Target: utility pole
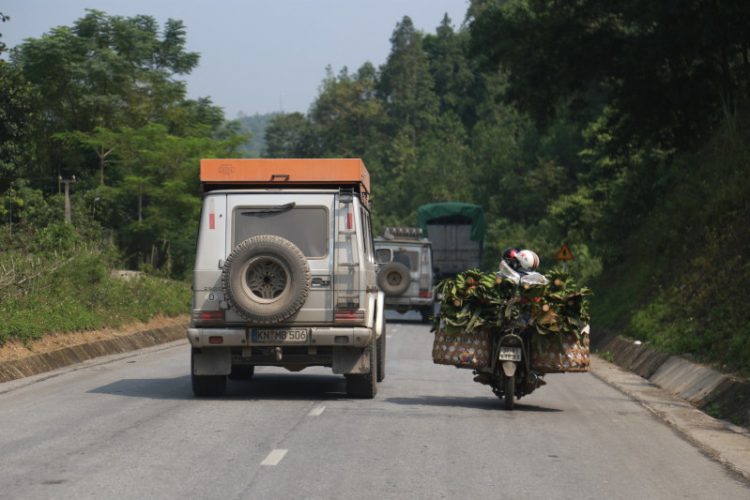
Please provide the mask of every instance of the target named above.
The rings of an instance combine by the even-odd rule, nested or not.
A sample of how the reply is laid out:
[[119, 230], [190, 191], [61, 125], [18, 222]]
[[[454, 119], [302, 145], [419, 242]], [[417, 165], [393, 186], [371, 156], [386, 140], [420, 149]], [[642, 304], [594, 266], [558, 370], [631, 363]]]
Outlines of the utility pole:
[[60, 175], [58, 178], [59, 183], [64, 184], [65, 188], [65, 219], [66, 223], [71, 223], [71, 215], [70, 196], [69, 189], [70, 183], [76, 182], [74, 174], [71, 179], [64, 180]]

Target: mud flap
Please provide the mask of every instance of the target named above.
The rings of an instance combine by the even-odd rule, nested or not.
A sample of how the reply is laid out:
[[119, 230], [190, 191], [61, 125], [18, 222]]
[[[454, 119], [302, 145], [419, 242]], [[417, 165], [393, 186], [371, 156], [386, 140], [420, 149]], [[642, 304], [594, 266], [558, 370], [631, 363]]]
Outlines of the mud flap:
[[334, 374], [362, 374], [370, 372], [370, 354], [368, 349], [355, 348], [349, 347], [334, 347], [332, 355], [332, 370]]
[[213, 375], [229, 375], [231, 371], [231, 351], [229, 347], [210, 347], [212, 348], [192, 349], [192, 360], [193, 374], [198, 376]]
[[516, 362], [510, 361], [503, 361], [502, 366], [504, 373], [506, 377], [512, 377], [515, 375], [517, 366]]

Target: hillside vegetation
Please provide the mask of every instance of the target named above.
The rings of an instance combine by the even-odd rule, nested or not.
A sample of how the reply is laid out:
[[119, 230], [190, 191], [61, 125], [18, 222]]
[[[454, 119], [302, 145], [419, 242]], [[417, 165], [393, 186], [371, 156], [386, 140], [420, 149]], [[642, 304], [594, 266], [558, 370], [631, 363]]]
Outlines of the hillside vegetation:
[[144, 275], [126, 279], [119, 278], [110, 271], [119, 264], [114, 246], [102, 242], [96, 245], [93, 238], [85, 241], [69, 225], [60, 224], [47, 227], [40, 231], [9, 234], [7, 227], [0, 231], [0, 240], [5, 250], [0, 255], [0, 314], [3, 318], [0, 328], [0, 347], [12, 338], [29, 345], [49, 332], [75, 332], [120, 326], [135, 321], [145, 322], [157, 315], [174, 317], [188, 313], [190, 305], [190, 286], [185, 282]]
[[[365, 60], [357, 70], [329, 68], [308, 113], [282, 113], [229, 122], [208, 97], [189, 101], [180, 77], [198, 66], [199, 54], [185, 51], [186, 30], [180, 21], [170, 21], [161, 30], [148, 15], [125, 18], [90, 10], [70, 27], [58, 27], [11, 50], [0, 64], [0, 220], [6, 221], [1, 271], [29, 264], [28, 276], [57, 276], [52, 282], [37, 281], [27, 300], [18, 284], [3, 288], [2, 309], [27, 319], [46, 293], [53, 312], [83, 318], [74, 328], [90, 327], [89, 315], [128, 294], [139, 316], [154, 310], [125, 283], [108, 281], [106, 269], [119, 267], [143, 271], [147, 288], [156, 276], [174, 282], [176, 302], [187, 303], [179, 284], [190, 281], [200, 200], [199, 158], [252, 156], [279, 157], [359, 157], [371, 172], [375, 232], [389, 225], [415, 225], [418, 206], [446, 200], [482, 205], [489, 219], [484, 268], [493, 270], [504, 247], [532, 248], [542, 257], [542, 272], [561, 265], [553, 257], [564, 242], [576, 258], [567, 265], [578, 283], [593, 287], [592, 320], [595, 332], [607, 330], [735, 372], [750, 374], [750, 327], [743, 303], [748, 287], [748, 154], [750, 78], [750, 11], [741, 0], [676, 3], [667, 8], [658, 2], [473, 0], [458, 27], [447, 16], [432, 34], [417, 30], [408, 16], [398, 22], [391, 36], [391, 52], [380, 66]], [[69, 324], [60, 316], [26, 334], [19, 325], [4, 335], [22, 337]], [[66, 209], [65, 186], [69, 189], [70, 210]], [[262, 131], [263, 141], [247, 142]]]
[[592, 285], [600, 292], [592, 307], [599, 326], [646, 342], [653, 347], [673, 353], [686, 355], [700, 362], [710, 363], [720, 370], [750, 374], [750, 311], [744, 304], [750, 285], [750, 154], [747, 147], [750, 131], [747, 127], [736, 128], [732, 122], [698, 153], [682, 155], [675, 159], [666, 194], [624, 243], [622, 261], [608, 268]]

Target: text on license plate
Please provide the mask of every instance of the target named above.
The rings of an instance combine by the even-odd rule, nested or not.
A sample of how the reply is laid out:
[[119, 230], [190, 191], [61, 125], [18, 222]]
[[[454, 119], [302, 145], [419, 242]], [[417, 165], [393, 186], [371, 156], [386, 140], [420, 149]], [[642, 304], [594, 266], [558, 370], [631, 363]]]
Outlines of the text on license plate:
[[498, 355], [498, 360], [505, 361], [521, 361], [521, 356], [522, 356], [520, 348], [506, 347], [500, 347]]
[[308, 330], [303, 329], [281, 330], [252, 329], [252, 342], [259, 343], [306, 343], [308, 339]]

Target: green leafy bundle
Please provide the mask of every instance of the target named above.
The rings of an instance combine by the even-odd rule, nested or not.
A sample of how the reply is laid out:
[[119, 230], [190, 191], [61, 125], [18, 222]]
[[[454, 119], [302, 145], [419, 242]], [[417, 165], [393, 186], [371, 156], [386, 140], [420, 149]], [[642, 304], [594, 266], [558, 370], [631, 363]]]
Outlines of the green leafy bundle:
[[579, 338], [581, 330], [590, 322], [588, 296], [592, 291], [587, 288], [579, 288], [567, 272], [559, 270], [550, 271], [546, 276], [548, 285], [518, 284], [499, 276], [474, 269], [459, 274], [455, 279], [444, 280], [436, 286], [436, 292], [440, 298], [440, 310], [433, 319], [433, 331], [442, 328], [448, 333], [471, 332], [479, 326], [508, 327], [515, 321], [522, 320], [535, 327], [537, 333], [541, 335], [568, 333], [575, 333]]

